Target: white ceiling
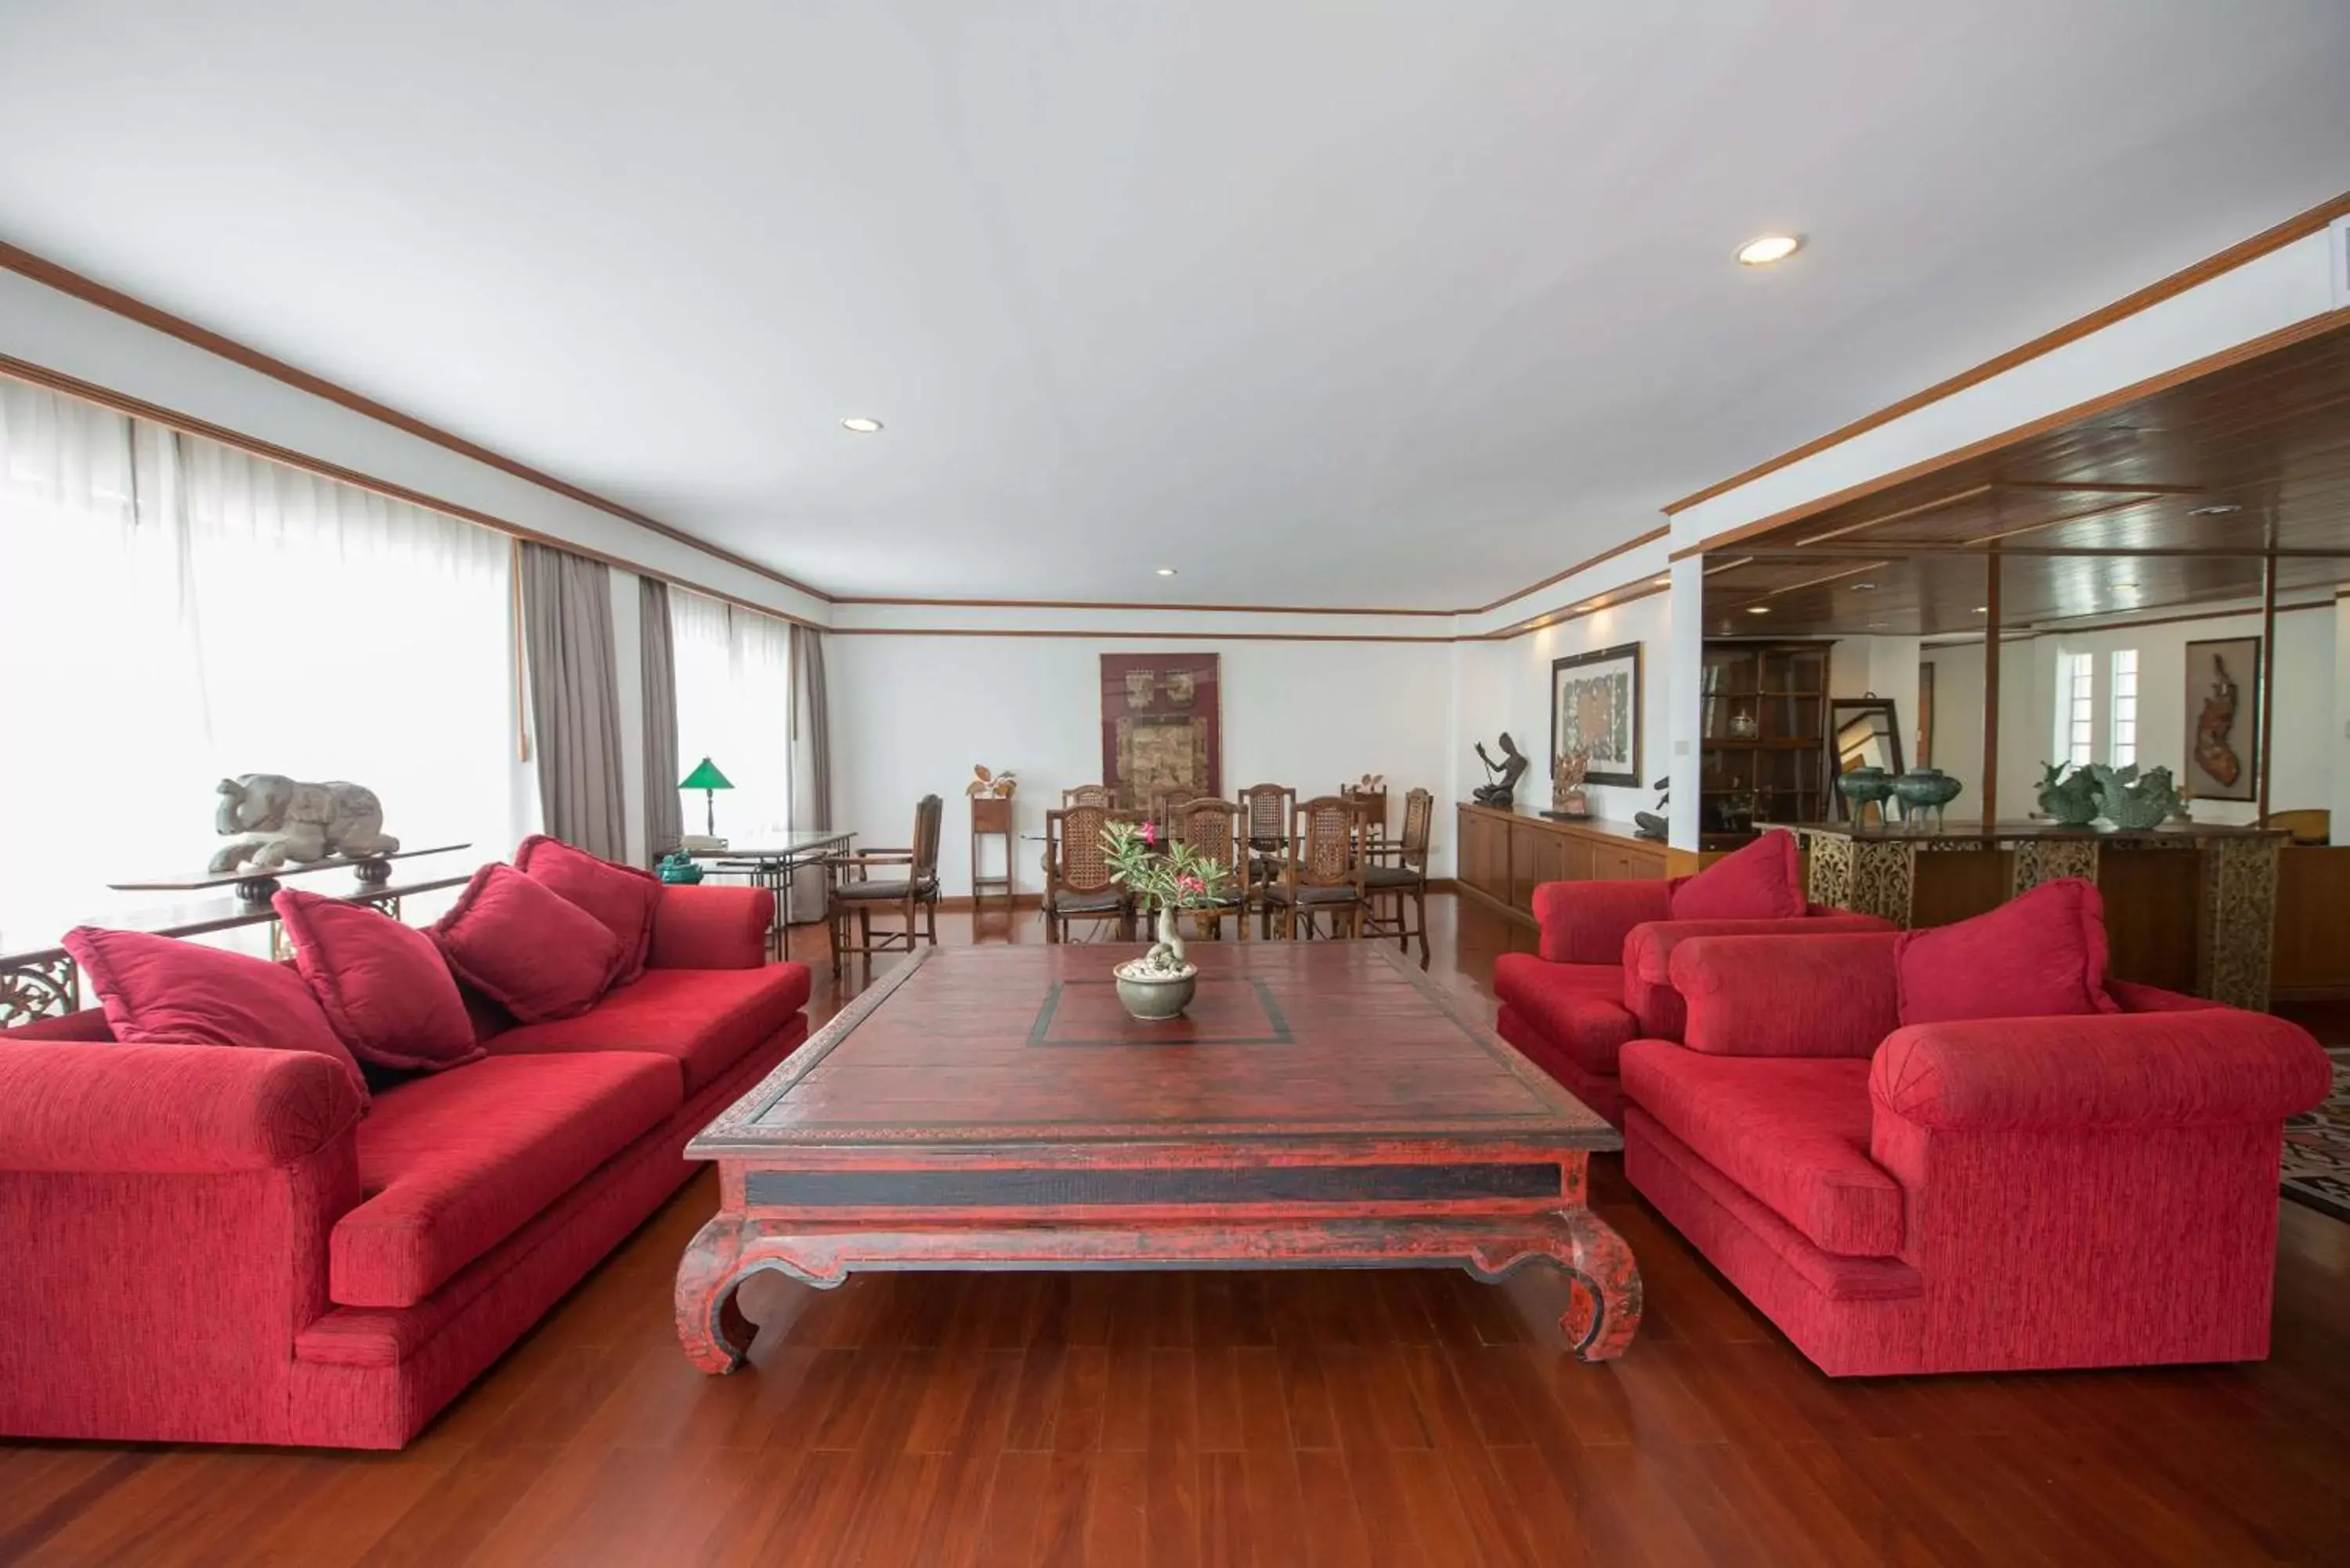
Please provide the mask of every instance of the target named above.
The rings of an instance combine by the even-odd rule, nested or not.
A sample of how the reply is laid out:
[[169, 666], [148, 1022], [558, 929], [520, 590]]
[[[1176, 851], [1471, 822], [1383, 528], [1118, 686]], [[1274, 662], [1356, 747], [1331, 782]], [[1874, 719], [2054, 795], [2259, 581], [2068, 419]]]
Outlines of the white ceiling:
[[[2335, 0], [1499, 4], [1471, 0], [832, 0], [832, 4], [410, 0], [397, 7], [225, 0], [0, 4], [0, 237], [838, 594], [1440, 607], [1480, 604], [1654, 524], [1659, 506], [2086, 311], [2350, 187], [2350, 5]], [[1804, 254], [1767, 273], [1731, 265], [1733, 245], [1773, 226], [1809, 235]], [[868, 412], [889, 429], [859, 439], [837, 421]]]

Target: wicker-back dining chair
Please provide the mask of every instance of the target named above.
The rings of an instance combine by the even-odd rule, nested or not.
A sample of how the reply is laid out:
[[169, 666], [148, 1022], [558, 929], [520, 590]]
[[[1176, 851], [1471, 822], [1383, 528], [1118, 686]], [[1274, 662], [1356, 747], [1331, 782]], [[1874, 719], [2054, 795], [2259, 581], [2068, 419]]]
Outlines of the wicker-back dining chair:
[[1362, 856], [1367, 908], [1361, 933], [1367, 937], [1394, 936], [1406, 952], [1414, 938], [1419, 941], [1423, 970], [1430, 963], [1426, 915], [1428, 868], [1433, 818], [1433, 796], [1426, 788], [1408, 791], [1400, 837], [1365, 849]]
[[1164, 836], [1170, 842], [1180, 842], [1183, 836], [1183, 808], [1191, 800], [1198, 797], [1190, 789], [1178, 789], [1156, 793], [1150, 800], [1149, 820], [1158, 825]]
[[[936, 914], [940, 893], [938, 868], [942, 815], [941, 798], [932, 794], [918, 803], [911, 846], [903, 849], [884, 848], [826, 857], [827, 916], [834, 979], [840, 978], [844, 956], [853, 953], [864, 959], [868, 968], [877, 954], [914, 950], [918, 911], [922, 918], [922, 935], [930, 946], [936, 946]], [[887, 913], [895, 905], [902, 915], [903, 929], [875, 932], [871, 924], [876, 912]], [[877, 878], [871, 874], [878, 867], [904, 867], [901, 875]]]
[[1214, 796], [1197, 796], [1173, 810], [1170, 827], [1180, 827], [1180, 840], [1197, 858], [1222, 866], [1229, 877], [1224, 889], [1213, 901], [1194, 910], [1195, 919], [1212, 935], [1221, 935], [1222, 919], [1230, 913], [1239, 929], [1241, 940], [1248, 940], [1248, 916], [1253, 893], [1251, 862], [1243, 834], [1244, 817], [1241, 806]]
[[1254, 883], [1261, 888], [1275, 882], [1281, 872], [1295, 795], [1295, 789], [1275, 784], [1259, 784], [1240, 790], [1237, 798], [1245, 815], [1243, 829]]
[[1358, 935], [1364, 899], [1364, 861], [1355, 853], [1356, 805], [1345, 796], [1328, 795], [1300, 802], [1295, 806], [1281, 878], [1263, 890], [1268, 919], [1275, 909], [1282, 915], [1284, 939], [1296, 938], [1302, 914], [1306, 935], [1318, 934], [1320, 915], [1330, 916], [1332, 935], [1336, 935], [1338, 916], [1345, 915], [1348, 938]]
[[1088, 804], [1046, 812], [1045, 885], [1043, 907], [1048, 944], [1068, 940], [1072, 921], [1117, 919], [1121, 940], [1132, 940], [1132, 906], [1126, 890], [1113, 880], [1104, 835], [1115, 816], [1108, 805]]

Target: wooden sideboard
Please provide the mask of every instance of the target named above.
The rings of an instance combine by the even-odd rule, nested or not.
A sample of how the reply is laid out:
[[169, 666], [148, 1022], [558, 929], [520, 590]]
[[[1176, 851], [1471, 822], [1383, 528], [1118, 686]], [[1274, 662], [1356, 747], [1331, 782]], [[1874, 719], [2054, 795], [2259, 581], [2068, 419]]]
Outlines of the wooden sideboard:
[[1633, 824], [1597, 819], [1577, 822], [1555, 821], [1525, 809], [1501, 809], [1466, 803], [1458, 805], [1457, 865], [1461, 896], [1503, 915], [1509, 923], [1513, 950], [1534, 951], [1539, 944], [1532, 907], [1533, 888], [1540, 883], [1554, 881], [1664, 878], [1669, 873], [1669, 851], [1664, 844], [1636, 837]]

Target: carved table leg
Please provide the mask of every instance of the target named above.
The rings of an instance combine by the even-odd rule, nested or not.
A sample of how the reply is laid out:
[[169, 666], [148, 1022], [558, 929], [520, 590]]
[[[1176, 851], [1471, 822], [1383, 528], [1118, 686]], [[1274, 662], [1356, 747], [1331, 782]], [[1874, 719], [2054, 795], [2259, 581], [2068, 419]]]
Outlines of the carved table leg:
[[1570, 1304], [1560, 1324], [1577, 1359], [1594, 1361], [1612, 1359], [1625, 1353], [1638, 1328], [1642, 1307], [1642, 1283], [1631, 1250], [1617, 1233], [1589, 1210], [1573, 1210], [1566, 1216], [1570, 1244], [1561, 1261], [1570, 1283]]
[[742, 1241], [739, 1220], [721, 1214], [705, 1224], [686, 1251], [680, 1266], [675, 1289], [675, 1319], [684, 1352], [697, 1367], [714, 1376], [731, 1372], [743, 1364], [757, 1327], [740, 1309], [735, 1297], [744, 1276], [741, 1264]]

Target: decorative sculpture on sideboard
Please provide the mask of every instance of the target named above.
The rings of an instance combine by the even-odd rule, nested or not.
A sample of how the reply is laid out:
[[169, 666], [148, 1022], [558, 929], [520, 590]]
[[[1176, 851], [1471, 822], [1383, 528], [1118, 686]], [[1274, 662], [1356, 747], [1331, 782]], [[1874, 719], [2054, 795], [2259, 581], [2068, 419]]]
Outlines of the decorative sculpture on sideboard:
[[1499, 736], [1498, 744], [1505, 761], [1496, 763], [1482, 742], [1475, 745], [1476, 754], [1488, 771], [1490, 782], [1472, 790], [1472, 798], [1478, 804], [1507, 810], [1513, 805], [1515, 785], [1530, 765], [1527, 758], [1518, 750], [1511, 735], [1505, 732]]
[[365, 786], [340, 781], [309, 783], [273, 774], [247, 774], [220, 781], [215, 830], [229, 838], [212, 856], [207, 868], [217, 875], [241, 867], [267, 872], [290, 863], [309, 863], [338, 855], [358, 860], [390, 855], [399, 848], [399, 839], [382, 832], [383, 814], [377, 795]]

